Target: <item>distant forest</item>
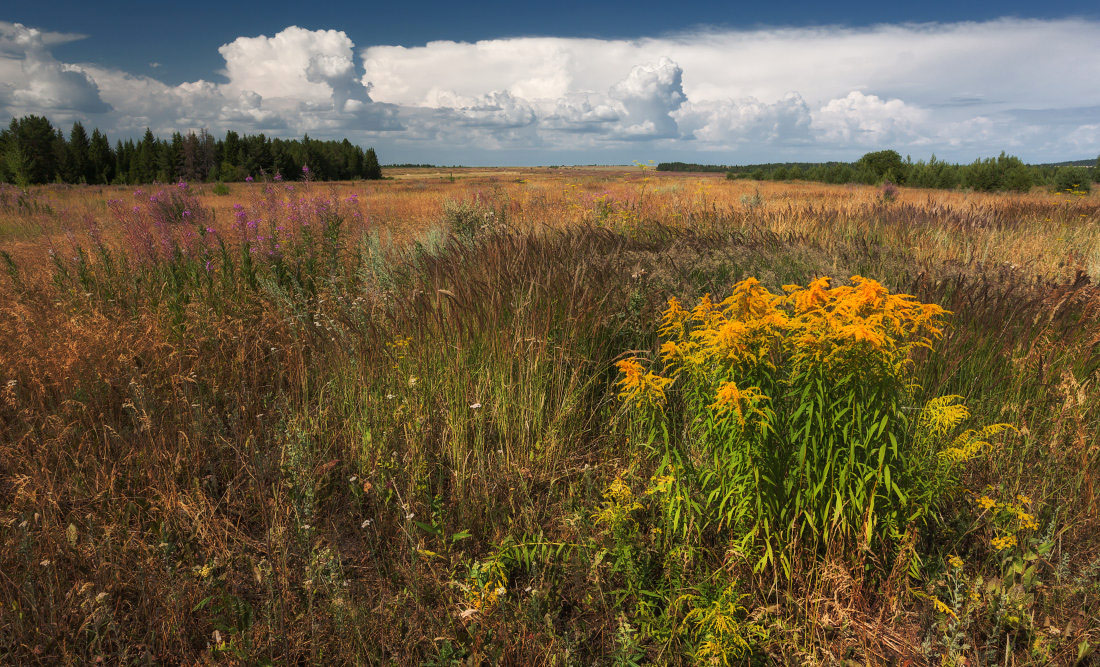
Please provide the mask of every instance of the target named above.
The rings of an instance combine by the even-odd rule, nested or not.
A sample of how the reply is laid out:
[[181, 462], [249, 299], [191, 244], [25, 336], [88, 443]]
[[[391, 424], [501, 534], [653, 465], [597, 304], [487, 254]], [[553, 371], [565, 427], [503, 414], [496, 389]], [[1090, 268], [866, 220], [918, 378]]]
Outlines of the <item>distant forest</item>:
[[288, 140], [228, 131], [224, 138], [215, 138], [204, 130], [184, 135], [176, 131], [169, 139], [158, 138], [147, 128], [141, 140], [116, 141], [113, 147], [105, 133], [95, 128], [90, 135], [79, 121], [74, 123], [67, 137], [45, 117], [30, 115], [13, 119], [8, 127], [0, 132], [0, 181], [24, 185], [48, 183], [135, 184], [158, 182], [242, 181], [264, 177], [300, 180], [307, 177], [317, 180], [381, 179], [383, 175], [374, 148], [364, 149], [347, 141], [321, 141], [304, 136], [301, 140]]
[[1092, 181], [1100, 181], [1100, 156], [1094, 164], [1090, 160], [1029, 166], [1016, 157], [1003, 154], [995, 158], [979, 159], [972, 163], [960, 165], [937, 160], [934, 155], [930, 160], [914, 162], [893, 150], [884, 150], [865, 154], [856, 162], [798, 163], [794, 162], [741, 165], [707, 165], [677, 162], [659, 163], [657, 171], [725, 172], [728, 179], [781, 180], [802, 180], [841, 184], [846, 183], [881, 184], [886, 182], [917, 187], [955, 189], [968, 188], [979, 191], [1026, 191], [1035, 186], [1047, 186], [1058, 190], [1082, 192], [1090, 190]]

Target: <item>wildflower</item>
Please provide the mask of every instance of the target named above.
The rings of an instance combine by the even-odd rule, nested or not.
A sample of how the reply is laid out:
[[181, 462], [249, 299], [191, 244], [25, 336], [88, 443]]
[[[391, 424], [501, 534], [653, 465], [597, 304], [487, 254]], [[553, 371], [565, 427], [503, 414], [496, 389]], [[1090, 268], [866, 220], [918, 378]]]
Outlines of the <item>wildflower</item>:
[[470, 409], [476, 410], [481, 408], [482, 406], [481, 402], [477, 402], [470, 405]]
[[254, 181], [253, 177], [250, 175], [248, 175], [245, 180], [246, 182], [250, 183]]
[[948, 562], [951, 567], [957, 570], [961, 570], [964, 564], [961, 558], [956, 555], [952, 555], [948, 557]]
[[982, 495], [976, 500], [977, 504], [981, 506], [985, 510], [989, 510], [995, 507], [997, 503], [993, 499], [986, 495]]
[[991, 541], [991, 545], [999, 552], [1008, 549], [1017, 545], [1017, 538], [1015, 534], [1010, 534], [1010, 535], [994, 538]]
[[624, 374], [618, 383], [621, 388], [619, 396], [626, 402], [661, 407], [665, 400], [665, 388], [674, 381], [669, 378], [662, 377], [652, 372], [646, 372], [644, 368], [636, 358], [633, 357], [616, 362], [616, 366]]
[[746, 411], [757, 414], [763, 417], [764, 413], [755, 406], [760, 402], [770, 399], [764, 395], [755, 387], [749, 387], [743, 390], [739, 388], [735, 382], [729, 380], [718, 389], [715, 401], [709, 407], [721, 415], [733, 410], [736, 414], [739, 424], [744, 425]]

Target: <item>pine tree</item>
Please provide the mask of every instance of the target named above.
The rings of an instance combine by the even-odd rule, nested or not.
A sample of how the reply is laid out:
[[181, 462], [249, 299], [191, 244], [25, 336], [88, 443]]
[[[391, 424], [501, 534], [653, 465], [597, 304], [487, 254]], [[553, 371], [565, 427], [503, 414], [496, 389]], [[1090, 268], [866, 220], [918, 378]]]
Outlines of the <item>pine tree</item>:
[[382, 179], [382, 171], [374, 148], [372, 147], [367, 149], [364, 159], [363, 177], [368, 180], [377, 180]]
[[58, 171], [58, 156], [56, 150], [56, 137], [53, 127], [45, 117], [29, 115], [18, 119], [13, 118], [8, 129], [8, 138], [5, 143], [4, 156], [6, 167], [15, 182], [22, 184], [40, 184], [54, 181]]
[[115, 157], [107, 137], [96, 128], [93, 131], [90, 143], [89, 157], [91, 177], [88, 182], [92, 183], [107, 184], [111, 182], [114, 177], [115, 169]]
[[74, 123], [70, 135], [68, 144], [70, 159], [70, 171], [66, 176], [66, 180], [73, 183], [91, 183], [95, 181], [95, 174], [91, 165], [91, 146], [86, 132], [80, 121]]

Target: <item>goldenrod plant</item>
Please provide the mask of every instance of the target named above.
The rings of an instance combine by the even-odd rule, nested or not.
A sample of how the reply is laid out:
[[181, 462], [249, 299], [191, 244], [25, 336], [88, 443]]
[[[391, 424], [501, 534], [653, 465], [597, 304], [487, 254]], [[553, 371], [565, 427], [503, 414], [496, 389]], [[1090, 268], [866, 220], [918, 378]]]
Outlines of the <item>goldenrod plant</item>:
[[660, 357], [650, 370], [636, 357], [619, 361], [621, 396], [657, 445], [663, 465], [684, 489], [670, 507], [670, 533], [717, 533], [756, 555], [756, 570], [776, 565], [789, 575], [793, 544], [817, 553], [836, 541], [862, 550], [891, 551], [911, 523], [924, 521], [942, 499], [946, 485], [962, 464], [990, 446], [985, 439], [1009, 427], [1002, 424], [964, 432], [951, 440], [946, 436], [970, 414], [951, 396], [935, 400], [915, 413], [911, 358], [917, 348], [930, 348], [943, 331], [949, 313], [936, 304], [922, 303], [908, 295], [891, 293], [877, 281], [857, 275], [846, 285], [831, 286], [830, 278], [818, 278], [806, 286], [787, 285], [774, 294], [753, 277], [739, 281], [720, 302], [705, 294], [690, 310], [671, 298], [660, 320]]

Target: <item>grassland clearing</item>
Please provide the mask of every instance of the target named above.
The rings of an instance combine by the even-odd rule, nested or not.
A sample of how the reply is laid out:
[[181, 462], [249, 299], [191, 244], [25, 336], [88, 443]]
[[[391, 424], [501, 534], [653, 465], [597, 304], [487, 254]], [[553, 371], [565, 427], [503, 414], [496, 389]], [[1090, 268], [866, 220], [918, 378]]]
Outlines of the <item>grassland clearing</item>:
[[[179, 661], [441, 664], [629, 664], [701, 661], [1063, 663], [1086, 658], [1100, 641], [1100, 515], [1096, 488], [1100, 452], [1100, 194], [986, 194], [901, 188], [888, 200], [874, 187], [748, 181], [628, 168], [393, 170], [393, 180], [367, 183], [232, 184], [224, 196], [209, 186], [4, 188], [0, 197], [0, 525], [0, 654], [6, 662]], [[670, 385], [663, 420], [640, 416], [622, 398], [621, 361], [657, 364], [668, 300], [725, 299], [748, 277], [776, 295], [826, 275], [840, 288], [857, 275], [951, 312], [943, 332], [898, 373], [898, 437], [915, 435], [922, 405], [950, 395], [967, 409], [941, 421], [955, 431], [1007, 423], [961, 459], [919, 521], [890, 519], [890, 540], [856, 539], [871, 514], [832, 504], [814, 532], [800, 518], [764, 541], [744, 539], [759, 521], [707, 520], [708, 481], [678, 491], [669, 452], [699, 464], [706, 442], [739, 442], [740, 431], [692, 431], [700, 421], [682, 383]], [[832, 531], [845, 516], [845, 539], [812, 537]]]

